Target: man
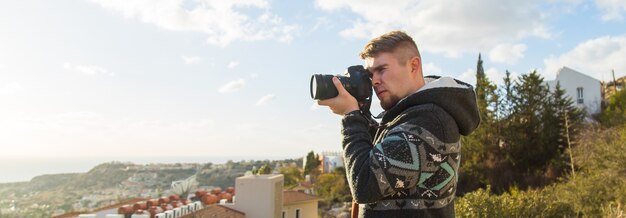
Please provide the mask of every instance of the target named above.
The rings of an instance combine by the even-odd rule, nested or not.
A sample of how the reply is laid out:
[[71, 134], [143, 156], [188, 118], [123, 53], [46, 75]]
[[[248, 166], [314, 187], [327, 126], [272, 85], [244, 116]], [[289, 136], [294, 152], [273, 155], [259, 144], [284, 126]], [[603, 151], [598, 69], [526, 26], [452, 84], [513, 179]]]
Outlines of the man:
[[343, 116], [342, 123], [343, 146], [346, 172], [353, 199], [358, 204], [358, 217], [454, 217], [454, 200], [460, 160], [460, 136], [470, 134], [479, 124], [479, 117], [474, 90], [471, 85], [446, 77], [423, 77], [421, 56], [413, 39], [402, 31], [393, 31], [371, 40], [360, 54], [370, 74], [372, 85], [384, 111], [381, 123], [377, 128], [369, 128], [372, 126], [359, 110], [359, 104], [354, 97], [350, 95], [335, 77], [333, 81], [339, 93], [337, 97], [325, 100], [320, 100], [317, 104], [328, 106], [335, 113]]

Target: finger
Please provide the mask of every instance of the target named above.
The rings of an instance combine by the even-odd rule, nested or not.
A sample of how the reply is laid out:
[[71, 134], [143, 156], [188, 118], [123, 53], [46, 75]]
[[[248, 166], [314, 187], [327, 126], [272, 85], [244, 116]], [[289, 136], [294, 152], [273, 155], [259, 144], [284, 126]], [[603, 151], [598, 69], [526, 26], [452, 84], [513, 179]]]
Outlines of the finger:
[[333, 77], [333, 79], [332, 80], [335, 86], [338, 91], [338, 94], [341, 95], [347, 93], [347, 92], [341, 83], [341, 82], [338, 77]]
[[317, 100], [316, 102], [318, 106], [324, 106], [324, 100]]
[[318, 99], [317, 104], [321, 106], [326, 106], [330, 105], [330, 101], [331, 101], [330, 99], [327, 99], [323, 100], [319, 100]]

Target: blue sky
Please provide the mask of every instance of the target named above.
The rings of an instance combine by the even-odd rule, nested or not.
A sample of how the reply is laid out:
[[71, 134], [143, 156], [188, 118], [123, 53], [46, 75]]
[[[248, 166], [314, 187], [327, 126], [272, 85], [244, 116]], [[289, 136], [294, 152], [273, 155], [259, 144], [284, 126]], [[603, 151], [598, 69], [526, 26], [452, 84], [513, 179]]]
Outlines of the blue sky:
[[[363, 63], [357, 55], [370, 38], [391, 30], [401, 29], [413, 36], [421, 51], [425, 74], [435, 74], [454, 77], [473, 83], [478, 52], [482, 53], [487, 75], [498, 84], [506, 69], [518, 76], [536, 68], [547, 80], [553, 79], [559, 67], [567, 66], [601, 80], [610, 80], [612, 68], [618, 77], [626, 75], [626, 1], [599, 0], [595, 1], [560, 0], [548, 1], [479, 0], [469, 1], [433, 0], [413, 1], [316, 0], [312, 1], [260, 0], [225, 1], [221, 0], [71, 0], [45, 1], [0, 1], [0, 156], [187, 156], [300, 157], [311, 151], [340, 151], [339, 116], [332, 115], [328, 109], [315, 106], [309, 95], [309, 79], [313, 73], [339, 74], [348, 66]], [[379, 106], [373, 106], [374, 113], [382, 111]]]

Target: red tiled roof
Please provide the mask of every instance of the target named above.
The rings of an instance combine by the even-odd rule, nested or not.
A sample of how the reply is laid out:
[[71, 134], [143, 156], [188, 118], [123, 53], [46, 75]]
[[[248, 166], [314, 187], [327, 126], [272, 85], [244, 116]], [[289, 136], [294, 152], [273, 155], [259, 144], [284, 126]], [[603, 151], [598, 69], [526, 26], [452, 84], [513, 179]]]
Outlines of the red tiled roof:
[[308, 194], [302, 192], [296, 191], [284, 191], [283, 196], [283, 205], [291, 204], [301, 202], [307, 201], [311, 201], [315, 200], [316, 202], [320, 198], [314, 195]]
[[188, 214], [181, 217], [179, 218], [214, 218], [212, 217], [219, 218], [245, 218], [245, 213], [222, 205], [213, 204], [213, 205], [206, 206], [206, 207], [202, 209]]
[[147, 200], [143, 198], [136, 198], [123, 202], [114, 204], [100, 208], [95, 209], [90, 211], [91, 212], [97, 212], [99, 211], [112, 209], [122, 207], [120, 206], [127, 205], [127, 204], [132, 206], [134, 204], [143, 201]]
[[52, 218], [73, 218], [77, 217], [81, 214], [88, 213], [86, 212], [71, 212], [67, 213], [55, 216], [52, 216]]

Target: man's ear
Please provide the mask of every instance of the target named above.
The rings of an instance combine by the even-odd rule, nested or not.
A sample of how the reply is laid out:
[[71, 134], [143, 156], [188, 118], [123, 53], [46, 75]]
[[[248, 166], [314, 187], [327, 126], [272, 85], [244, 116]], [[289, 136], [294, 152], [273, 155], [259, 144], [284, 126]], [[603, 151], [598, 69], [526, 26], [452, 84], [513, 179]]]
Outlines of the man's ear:
[[418, 57], [420, 56], [414, 56], [410, 59], [411, 71], [413, 73], [421, 73], [422, 63], [420, 58]]

